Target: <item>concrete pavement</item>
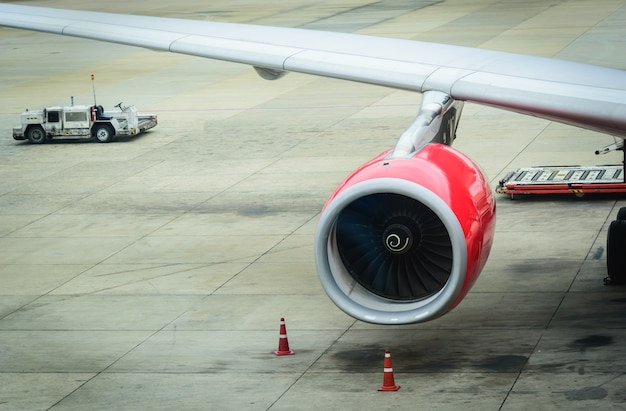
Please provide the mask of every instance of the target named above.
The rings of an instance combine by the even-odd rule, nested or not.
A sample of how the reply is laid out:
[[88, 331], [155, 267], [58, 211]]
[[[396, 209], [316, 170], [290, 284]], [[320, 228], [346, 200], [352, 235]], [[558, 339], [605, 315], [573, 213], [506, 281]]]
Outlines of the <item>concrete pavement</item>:
[[[127, 47], [2, 28], [0, 32], [0, 395], [0, 410], [165, 410], [454, 409], [477, 410], [560, 409], [625, 409], [626, 288], [604, 286], [606, 229], [626, 199], [540, 198], [515, 201], [499, 196], [496, 240], [486, 270], [458, 309], [435, 322], [389, 328], [357, 322], [337, 309], [321, 290], [313, 263], [313, 235], [318, 214], [328, 195], [350, 171], [392, 145], [417, 112], [420, 96], [411, 93], [294, 74], [274, 83], [261, 80], [250, 67]], [[218, 4], [195, 0], [138, 2], [52, 1], [15, 1], [24, 4], [314, 28], [426, 40], [565, 58], [624, 68], [626, 4], [623, 0], [541, 2], [475, 1], [295, 1], [268, 4], [247, 0]], [[493, 185], [512, 168], [541, 164], [592, 164], [621, 162], [621, 152], [597, 158], [593, 151], [613, 141], [611, 137], [485, 107], [466, 105], [455, 145], [483, 166]], [[61, 142], [36, 146], [11, 140], [22, 110], [50, 105], [93, 103], [91, 72], [96, 74], [97, 101], [109, 110], [120, 101], [159, 115], [159, 125], [150, 133], [108, 144]], [[380, 394], [384, 349], [391, 350], [398, 392]], [[292, 356], [276, 357], [280, 317], [285, 317]]]

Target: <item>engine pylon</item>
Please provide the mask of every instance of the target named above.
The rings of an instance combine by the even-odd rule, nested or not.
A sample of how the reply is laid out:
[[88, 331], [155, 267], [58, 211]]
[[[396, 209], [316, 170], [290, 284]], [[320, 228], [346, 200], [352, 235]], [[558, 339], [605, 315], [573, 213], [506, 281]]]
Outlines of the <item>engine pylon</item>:
[[398, 391], [401, 387], [395, 384], [394, 375], [393, 371], [390, 351], [386, 349], [385, 353], [384, 364], [384, 368], [383, 383], [377, 391]]
[[279, 338], [278, 349], [274, 352], [276, 356], [293, 355], [294, 351], [290, 350], [288, 340], [286, 329], [285, 320], [282, 316], [280, 322]]

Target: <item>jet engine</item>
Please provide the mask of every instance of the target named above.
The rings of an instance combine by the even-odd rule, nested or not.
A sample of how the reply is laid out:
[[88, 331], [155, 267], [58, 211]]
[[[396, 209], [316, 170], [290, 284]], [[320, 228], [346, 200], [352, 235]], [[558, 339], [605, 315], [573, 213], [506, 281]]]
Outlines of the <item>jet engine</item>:
[[495, 226], [495, 202], [486, 178], [478, 166], [460, 152], [444, 144], [430, 143], [408, 158], [389, 156], [390, 151], [381, 154], [350, 175], [333, 193], [323, 209], [315, 236], [315, 256], [318, 274], [324, 289], [336, 305], [346, 313], [362, 321], [380, 324], [404, 324], [428, 321], [446, 313], [460, 303], [479, 275], [487, 259], [492, 243]]

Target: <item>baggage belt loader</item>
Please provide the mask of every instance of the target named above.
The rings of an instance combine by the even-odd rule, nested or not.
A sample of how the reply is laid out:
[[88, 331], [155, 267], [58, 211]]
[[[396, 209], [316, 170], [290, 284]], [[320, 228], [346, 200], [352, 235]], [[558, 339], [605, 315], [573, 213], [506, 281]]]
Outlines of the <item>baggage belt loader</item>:
[[[530, 194], [574, 194], [579, 197], [593, 193], [626, 193], [626, 177], [623, 164], [619, 165], [579, 166], [544, 166], [520, 168], [507, 174], [498, 184], [495, 191], [499, 194], [506, 194], [512, 196]], [[596, 152], [596, 154], [603, 154], [616, 150], [622, 150], [626, 161], [626, 153], [623, 146], [623, 139]]]

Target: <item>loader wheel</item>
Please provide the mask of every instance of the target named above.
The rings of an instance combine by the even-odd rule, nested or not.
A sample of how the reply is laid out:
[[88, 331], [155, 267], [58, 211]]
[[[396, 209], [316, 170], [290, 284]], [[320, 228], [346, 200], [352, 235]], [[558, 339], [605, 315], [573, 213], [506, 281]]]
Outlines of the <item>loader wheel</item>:
[[103, 124], [105, 125], [98, 125], [94, 130], [94, 135], [98, 141], [98, 142], [103, 143], [108, 143], [112, 141], [114, 136], [114, 131], [110, 125]]
[[607, 283], [614, 285], [621, 284], [626, 284], [626, 220], [618, 220], [616, 221], [612, 221], [609, 227], [607, 237], [607, 272], [608, 274]]
[[37, 144], [41, 144], [45, 142], [47, 137], [46, 133], [44, 130], [41, 126], [36, 126], [29, 128], [27, 132], [27, 137], [30, 143]]
[[626, 220], [626, 207], [621, 207], [618, 212], [617, 215], [617, 220]]

